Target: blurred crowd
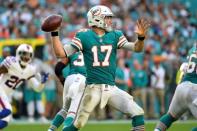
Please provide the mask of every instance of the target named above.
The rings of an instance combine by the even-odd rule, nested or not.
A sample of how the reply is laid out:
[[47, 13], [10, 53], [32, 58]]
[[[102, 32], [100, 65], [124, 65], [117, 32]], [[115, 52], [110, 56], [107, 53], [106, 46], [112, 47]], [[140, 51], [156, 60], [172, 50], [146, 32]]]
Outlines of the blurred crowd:
[[[35, 52], [35, 56], [40, 56], [34, 60], [44, 71], [50, 72], [51, 76], [44, 92], [40, 94], [32, 93], [27, 84], [22, 89], [23, 95], [22, 100], [18, 101], [18, 100], [13, 101], [16, 110], [15, 117], [19, 117], [24, 115], [28, 116], [30, 121], [33, 121], [34, 113], [32, 110], [35, 105], [37, 116], [41, 116], [41, 120], [45, 121], [45, 118], [51, 119], [61, 106], [61, 96], [62, 88], [55, 77], [53, 69], [56, 61], [51, 48], [49, 35], [41, 31], [40, 26], [44, 18], [51, 14], [61, 14], [63, 17], [63, 22], [60, 30], [61, 34], [62, 43], [68, 42], [74, 35], [77, 30], [87, 27], [86, 14], [89, 8], [94, 5], [101, 4], [106, 5], [111, 8], [115, 15], [114, 22], [114, 28], [121, 29], [129, 41], [133, 41], [137, 38], [134, 32], [136, 20], [141, 17], [145, 17], [150, 21], [152, 25], [145, 43], [145, 48], [143, 53], [135, 53], [119, 50], [118, 53], [117, 63], [118, 67], [116, 73], [116, 83], [118, 87], [133, 95], [135, 100], [145, 109], [146, 118], [151, 119], [157, 118], [167, 110], [177, 84], [177, 72], [181, 63], [186, 60], [187, 53], [197, 39], [197, 10], [194, 6], [196, 1], [194, 0], [187, 1], [179, 0], [167, 0], [164, 2], [161, 0], [5, 0], [0, 0], [0, 40], [24, 38], [29, 38], [46, 39], [47, 41], [42, 50], [43, 53], [41, 57], [36, 49]], [[108, 107], [103, 111], [97, 112], [92, 116], [98, 119], [117, 119], [128, 118]], [[3, 55], [13, 55], [14, 48], [4, 47], [3, 51]], [[11, 54], [6, 54], [6, 52], [11, 52]]]

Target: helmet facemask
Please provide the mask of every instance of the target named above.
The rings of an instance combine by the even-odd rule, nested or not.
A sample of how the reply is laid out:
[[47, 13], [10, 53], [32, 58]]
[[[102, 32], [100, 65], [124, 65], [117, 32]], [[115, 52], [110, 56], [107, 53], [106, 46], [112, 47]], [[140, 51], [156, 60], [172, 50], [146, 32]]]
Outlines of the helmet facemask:
[[33, 57], [33, 53], [22, 51], [19, 52], [20, 60], [21, 64], [24, 66], [25, 66], [29, 63], [30, 63]]
[[[109, 32], [112, 31], [113, 31], [112, 17], [113, 16], [105, 16], [104, 21], [105, 21], [104, 24], [105, 22], [104, 29]], [[109, 20], [106, 19], [111, 19], [111, 23], [107, 23], [106, 21], [110, 22], [109, 21]]]
[[22, 66], [26, 66], [27, 64], [31, 63], [31, 62], [33, 58], [33, 50], [31, 46], [26, 44], [24, 44], [20, 45], [17, 49], [16, 53], [16, 57], [17, 57], [19, 61]]

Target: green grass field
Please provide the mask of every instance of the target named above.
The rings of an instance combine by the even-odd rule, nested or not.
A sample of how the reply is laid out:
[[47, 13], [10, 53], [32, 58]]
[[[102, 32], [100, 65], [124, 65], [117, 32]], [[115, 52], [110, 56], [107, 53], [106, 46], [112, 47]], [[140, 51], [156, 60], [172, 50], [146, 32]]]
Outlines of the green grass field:
[[[107, 121], [97, 122], [93, 121], [95, 122], [90, 122], [82, 129], [79, 131], [130, 131], [130, 126], [129, 121]], [[49, 126], [49, 124], [40, 124], [39, 122], [35, 124], [29, 124], [24, 122], [22, 123], [15, 123], [11, 124], [4, 130], [2, 131], [47, 131], [47, 129]], [[174, 123], [170, 129], [167, 131], [191, 131], [192, 127], [197, 127], [197, 122], [193, 121], [188, 121], [184, 122], [178, 122]], [[146, 131], [153, 131], [154, 127], [156, 124], [156, 122], [149, 121], [147, 122], [146, 123]], [[57, 131], [61, 131], [61, 127], [60, 129]]]

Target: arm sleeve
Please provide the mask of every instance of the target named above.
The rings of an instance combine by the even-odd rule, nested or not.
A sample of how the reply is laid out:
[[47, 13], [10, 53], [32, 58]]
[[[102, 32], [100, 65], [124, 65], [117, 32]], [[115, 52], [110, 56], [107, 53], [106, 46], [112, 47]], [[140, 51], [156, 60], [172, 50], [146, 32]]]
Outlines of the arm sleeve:
[[127, 38], [126, 38], [122, 32], [123, 31], [117, 30], [116, 29], [116, 33], [118, 36], [118, 40], [117, 45], [118, 49], [122, 49], [121, 48], [128, 50], [133, 51], [135, 50], [135, 42], [128, 42]]
[[55, 67], [55, 73], [58, 78], [62, 84], [63, 86], [64, 84], [65, 78], [63, 76], [63, 72], [62, 74], [63, 70], [66, 66], [64, 63], [60, 62], [58, 62]]
[[55, 73], [57, 77], [61, 75], [62, 75], [62, 71], [65, 67], [66, 65], [60, 61], [55, 65]]
[[134, 51], [135, 43], [133, 42], [127, 42], [129, 41], [126, 42], [120, 47], [127, 50]]

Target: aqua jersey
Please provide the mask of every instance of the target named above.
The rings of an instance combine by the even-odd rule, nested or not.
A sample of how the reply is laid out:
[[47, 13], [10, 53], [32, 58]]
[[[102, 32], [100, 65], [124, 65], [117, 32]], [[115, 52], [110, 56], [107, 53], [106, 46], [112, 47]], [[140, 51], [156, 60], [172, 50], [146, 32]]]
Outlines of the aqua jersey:
[[69, 75], [73, 74], [77, 74], [78, 73], [83, 75], [86, 76], [86, 71], [84, 63], [83, 54], [80, 52], [78, 52], [70, 56], [69, 57], [70, 68]]
[[63, 69], [62, 73], [65, 79], [68, 75], [77, 74], [78, 74], [78, 73], [83, 75], [86, 76], [86, 70], [84, 65], [83, 54], [80, 52], [74, 54], [70, 56], [69, 57], [69, 66], [67, 66]]
[[191, 54], [189, 57], [188, 63], [188, 67], [186, 71], [186, 72], [183, 77], [182, 82], [185, 81], [189, 81], [193, 83], [197, 84], [197, 55], [195, 54]]
[[69, 74], [70, 68], [71, 67], [67, 66], [63, 68], [65, 69], [62, 70], [63, 77], [66, 78]]
[[123, 44], [127, 42], [127, 40], [121, 31], [116, 30], [111, 32], [106, 32], [103, 36], [99, 37], [95, 32], [90, 29], [84, 29], [77, 33], [76, 34], [72, 41], [72, 46], [78, 50], [80, 50], [83, 52], [85, 64], [87, 72], [87, 76], [86, 81], [87, 84], [102, 84], [115, 85], [115, 81], [116, 63], [116, 57], [117, 49], [122, 47]]

